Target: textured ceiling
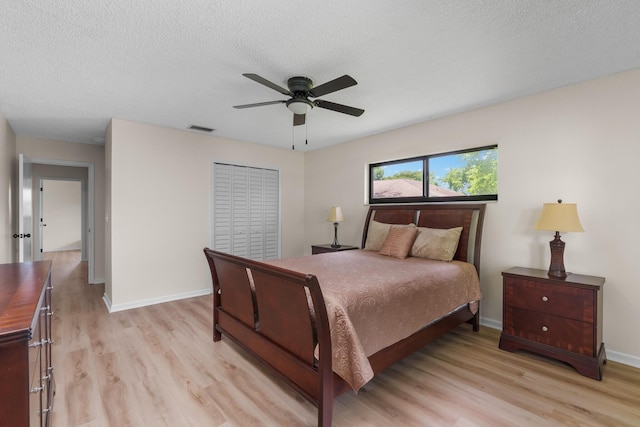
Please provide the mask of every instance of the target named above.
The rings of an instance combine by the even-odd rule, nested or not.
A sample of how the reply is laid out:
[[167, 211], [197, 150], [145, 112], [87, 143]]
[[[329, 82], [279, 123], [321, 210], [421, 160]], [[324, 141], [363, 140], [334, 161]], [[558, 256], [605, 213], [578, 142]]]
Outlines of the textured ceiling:
[[[348, 1], [256, 0], [92, 0], [0, 1], [0, 110], [18, 135], [92, 143], [99, 142], [111, 117], [182, 129], [197, 125], [215, 128], [214, 135], [288, 148], [295, 139], [297, 149], [312, 149], [579, 82], [640, 67], [640, 1], [634, 0], [428, 0], [354, 0]], [[292, 127], [292, 113], [282, 104], [239, 110], [232, 105], [286, 99], [283, 95], [242, 76], [252, 72], [286, 88], [286, 78], [296, 75], [310, 76], [317, 85], [349, 73], [359, 84], [320, 98], [366, 110], [359, 118], [316, 108], [307, 115], [307, 126]], [[303, 143], [306, 132], [310, 144], [306, 148]]]

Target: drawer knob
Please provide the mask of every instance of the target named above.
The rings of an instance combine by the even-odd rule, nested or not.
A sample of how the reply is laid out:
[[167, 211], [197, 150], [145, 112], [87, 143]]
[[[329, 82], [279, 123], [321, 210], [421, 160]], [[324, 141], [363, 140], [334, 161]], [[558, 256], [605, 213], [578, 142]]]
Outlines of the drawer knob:
[[546, 302], [550, 299], [546, 296], [543, 296], [542, 299], [542, 301]]
[[548, 327], [546, 326], [542, 326], [542, 328], [541, 328], [543, 332], [547, 332], [548, 331]]

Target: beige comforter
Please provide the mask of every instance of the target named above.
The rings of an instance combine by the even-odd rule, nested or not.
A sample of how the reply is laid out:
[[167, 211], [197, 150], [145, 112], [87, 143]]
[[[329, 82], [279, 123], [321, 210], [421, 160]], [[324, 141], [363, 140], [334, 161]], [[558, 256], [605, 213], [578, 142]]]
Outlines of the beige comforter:
[[296, 271], [316, 275], [322, 290], [330, 324], [333, 358], [332, 362], [333, 370], [346, 381], [356, 391], [373, 378], [374, 374], [367, 357], [388, 346], [405, 338], [464, 304], [479, 301], [482, 297], [475, 268], [472, 264], [456, 261], [450, 262], [436, 261], [411, 257], [403, 260], [380, 255], [376, 251], [352, 250], [309, 256], [268, 261], [270, 264]]

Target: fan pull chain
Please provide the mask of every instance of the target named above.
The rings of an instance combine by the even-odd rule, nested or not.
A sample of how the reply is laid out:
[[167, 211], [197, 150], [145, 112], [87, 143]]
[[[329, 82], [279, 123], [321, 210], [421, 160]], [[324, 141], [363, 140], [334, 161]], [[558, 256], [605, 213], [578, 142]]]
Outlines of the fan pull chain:
[[305, 122], [305, 145], [308, 145], [308, 124], [306, 119]]
[[295, 150], [295, 127], [292, 127], [292, 150]]

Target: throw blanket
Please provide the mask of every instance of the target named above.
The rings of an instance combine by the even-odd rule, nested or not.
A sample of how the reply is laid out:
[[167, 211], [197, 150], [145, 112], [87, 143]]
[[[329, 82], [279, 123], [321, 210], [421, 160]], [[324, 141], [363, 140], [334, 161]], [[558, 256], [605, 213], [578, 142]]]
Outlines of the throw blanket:
[[347, 381], [355, 392], [374, 377], [374, 373], [367, 357], [407, 337], [463, 305], [482, 299], [477, 272], [472, 264], [458, 261], [446, 262], [411, 257], [404, 260], [380, 255], [376, 252], [360, 250], [338, 252], [268, 261], [273, 265], [317, 276], [325, 300], [331, 333], [333, 371]]

